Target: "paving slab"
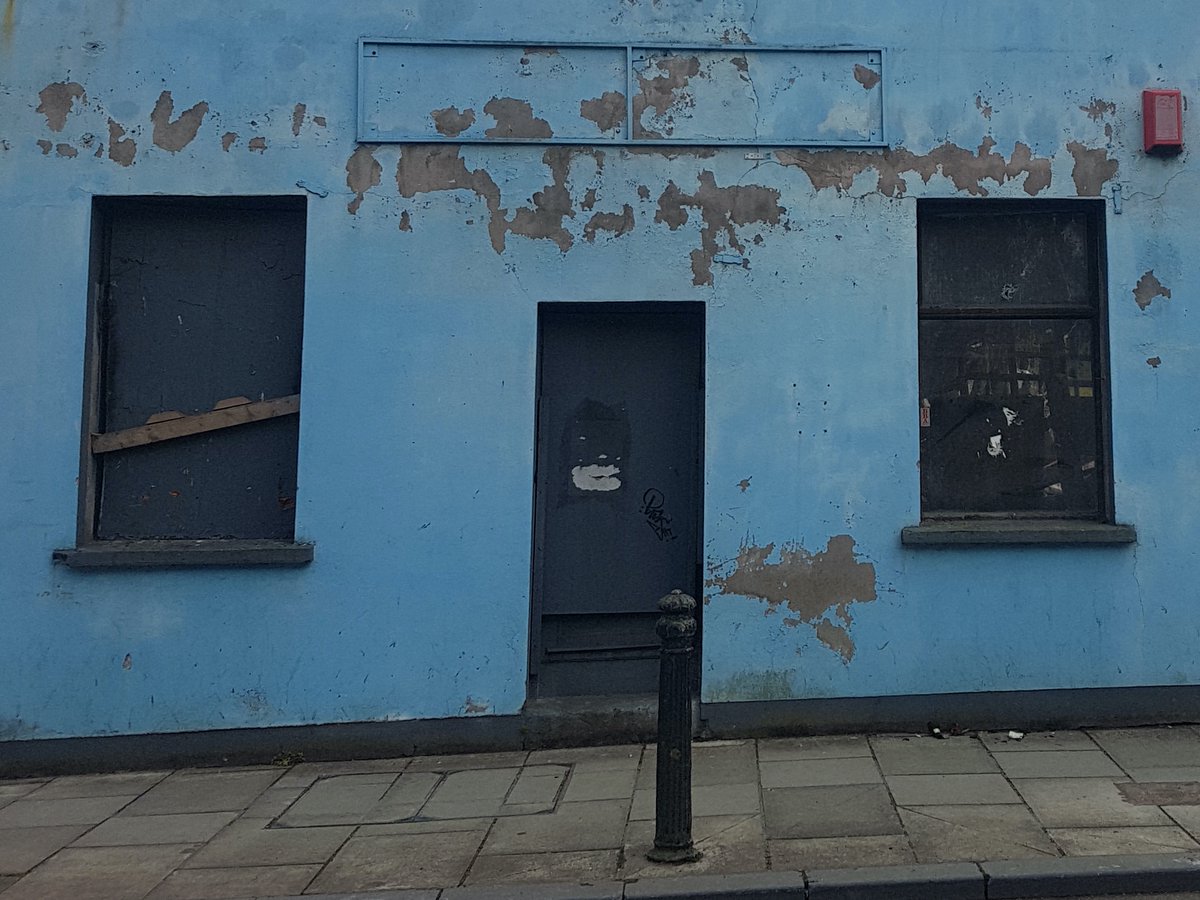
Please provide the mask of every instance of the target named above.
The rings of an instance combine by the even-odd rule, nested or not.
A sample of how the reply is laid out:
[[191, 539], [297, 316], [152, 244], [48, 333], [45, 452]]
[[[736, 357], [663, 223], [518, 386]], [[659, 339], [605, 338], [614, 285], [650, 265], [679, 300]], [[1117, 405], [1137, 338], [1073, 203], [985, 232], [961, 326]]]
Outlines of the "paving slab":
[[1180, 766], [1178, 767], [1148, 767], [1144, 768], [1132, 767], [1126, 770], [1130, 778], [1137, 782], [1154, 782], [1183, 781], [1200, 782], [1200, 766]]
[[1200, 850], [1200, 845], [1178, 826], [1128, 826], [1130, 827], [1051, 829], [1049, 834], [1067, 856], [1102, 856], [1126, 854], [1191, 852]]
[[799, 872], [763, 872], [754, 874], [710, 875], [696, 875], [665, 879], [645, 879], [625, 884], [624, 900], [709, 900], [716, 898], [727, 900], [805, 900], [804, 878]]
[[306, 788], [298, 787], [282, 787], [272, 786], [262, 793], [243, 813], [243, 817], [252, 819], [267, 818], [273, 819], [283, 814], [303, 793]]
[[0, 876], [0, 894], [18, 881], [18, 876]]
[[[759, 778], [755, 748], [752, 742], [729, 744], [698, 744], [693, 746], [692, 757], [692, 783], [694, 787], [727, 784], [756, 783]], [[655, 748], [647, 748], [637, 778], [637, 790], [654, 789], [656, 777], [657, 755]]]
[[1004, 776], [997, 774], [940, 774], [936, 775], [890, 775], [885, 778], [896, 804], [904, 806], [925, 805], [992, 804], [1020, 803], [1021, 799], [1012, 788]]
[[296, 829], [268, 828], [268, 820], [252, 820], [242, 818], [229, 826], [188, 859], [186, 867], [204, 867], [223, 868], [260, 865], [301, 865], [327, 862], [353, 833], [353, 826], [333, 826]]
[[495, 821], [494, 817], [470, 819], [440, 820], [369, 824], [362, 825], [355, 830], [355, 834], [361, 836], [373, 836], [396, 834], [423, 834], [481, 830], [486, 831], [491, 828]]
[[1136, 806], [1125, 802], [1113, 780], [1096, 778], [1061, 778], [1057, 779], [1018, 779], [1013, 781], [1014, 786], [1044, 826], [1053, 828], [1154, 825], [1168, 826], [1174, 823], [1158, 808], [1151, 806]]
[[86, 832], [92, 826], [86, 825], [55, 826], [11, 829], [0, 830], [0, 875], [22, 875]]
[[413, 759], [408, 757], [299, 763], [291, 766], [277, 783], [281, 785], [306, 782], [311, 783], [319, 778], [325, 778], [337, 775], [366, 774], [398, 774], [406, 769]]
[[158, 845], [133, 847], [67, 848], [60, 851], [4, 892], [4, 900], [124, 900], [145, 895], [183, 862], [197, 845]]
[[637, 773], [636, 768], [588, 770], [582, 770], [576, 765], [570, 776], [561, 799], [563, 803], [605, 799], [620, 799], [632, 796]]
[[547, 765], [549, 766], [527, 766], [520, 771], [505, 800], [506, 806], [536, 804], [553, 805], [557, 799], [560, 790], [570, 771], [568, 766]]
[[649, 861], [645, 855], [653, 846], [655, 830], [654, 822], [633, 822], [626, 829], [624, 854], [620, 877], [626, 879], [704, 874], [726, 874], [765, 871], [767, 867], [765, 834], [761, 816], [755, 815], [701, 817], [693, 820], [692, 834], [694, 846], [704, 854], [698, 861], [681, 864], [665, 864]]
[[379, 823], [397, 821], [415, 817], [426, 804], [444, 776], [438, 773], [426, 772], [406, 772], [399, 775], [382, 796], [363, 816], [363, 821]]
[[1125, 773], [1106, 754], [1099, 750], [1085, 751], [1043, 751], [1032, 750], [1023, 752], [998, 753], [995, 758], [1005, 775], [1011, 778], [1100, 777], [1125, 778]]
[[103, 796], [97, 797], [51, 800], [36, 800], [21, 798], [0, 809], [0, 830], [4, 829], [67, 825], [92, 825], [103, 821], [136, 799], [135, 796]]
[[610, 770], [625, 771], [631, 768], [636, 770], [641, 758], [643, 747], [639, 744], [541, 750], [529, 752], [525, 765], [576, 765], [588, 771], [601, 771]]
[[309, 888], [311, 892], [339, 892], [452, 886], [459, 884], [474, 859], [486, 832], [482, 831], [355, 837], [350, 838], [321, 872]]
[[491, 769], [518, 768], [525, 764], [528, 751], [507, 751], [503, 752], [468, 754], [452, 754], [433, 756], [413, 757], [405, 771], [410, 772], [451, 772], [472, 769]]
[[949, 863], [942, 865], [892, 866], [851, 869], [815, 869], [807, 873], [809, 900], [985, 900], [985, 884], [983, 875], [975, 865], [963, 863]]
[[281, 771], [256, 769], [239, 771], [223, 771], [175, 772], [143, 794], [121, 812], [128, 815], [150, 815], [229, 811], [242, 811], [248, 807], [281, 776]]
[[[692, 811], [694, 816], [709, 816], [725, 814], [754, 814], [760, 812], [759, 790], [758, 783], [697, 785], [693, 783], [691, 794], [692, 798]], [[630, 821], [653, 819], [655, 815], [656, 790], [638, 790], [634, 793]]]
[[[474, 885], [448, 889], [442, 892], [437, 900], [512, 900], [516, 895], [522, 900], [622, 900], [625, 886], [620, 882], [607, 882], [599, 884], [522, 884], [517, 894], [512, 885], [489, 886], [483, 885]], [[363, 896], [360, 900], [376, 900], [377, 895]], [[407, 896], [396, 900], [410, 900]]]
[[439, 895], [443, 896], [440, 889], [412, 889], [407, 890], [359, 892], [328, 894], [329, 893], [264, 897], [257, 900], [439, 900]]
[[883, 777], [873, 759], [868, 757], [854, 757], [839, 759], [810, 759], [765, 761], [760, 764], [762, 788], [795, 787], [852, 784], [883, 783]]
[[805, 870], [815, 868], [836, 868], [910, 864], [917, 860], [906, 835], [886, 835], [879, 836], [769, 840], [767, 844], [772, 870]]
[[1177, 824], [1190, 834], [1192, 838], [1200, 841], [1200, 807], [1190, 806], [1162, 806], [1163, 811]]
[[991, 805], [969, 806], [942, 805], [932, 806], [901, 807], [898, 811], [918, 861], [926, 863], [1018, 858], [1041, 855], [1056, 857], [1059, 849], [1027, 808], [1022, 805]]
[[1027, 732], [1020, 738], [1011, 738], [1007, 732], [982, 732], [977, 736], [988, 750], [994, 753], [1063, 750], [1084, 751], [1095, 750], [1099, 747], [1086, 732], [1081, 730], [1068, 730], [1051, 732]]
[[1093, 893], [1106, 896], [1136, 892], [1188, 891], [1194, 889], [1200, 876], [1200, 854], [1167, 854], [1163, 855], [1129, 855], [1030, 859], [981, 862], [979, 866], [986, 876], [989, 900], [1015, 900], [1033, 897], [1076, 897], [1082, 894]]
[[977, 774], [999, 772], [998, 766], [981, 742], [973, 737], [959, 736], [942, 739], [925, 736], [884, 735], [870, 737], [869, 741], [884, 775], [957, 774]]
[[250, 866], [233, 868], [181, 869], [172, 873], [147, 896], [146, 900], [233, 900], [237, 898], [258, 897], [273, 894], [302, 892], [320, 870], [320, 865], [280, 865], [276, 866]]
[[126, 846], [130, 845], [202, 843], [209, 840], [237, 816], [237, 812], [217, 812], [213, 813], [172, 814], [149, 816], [114, 816], [101, 823], [74, 842], [73, 846]]
[[857, 757], [869, 757], [873, 756], [867, 737], [860, 735], [849, 736], [825, 736], [794, 738], [760, 739], [758, 743], [759, 761], [797, 760], [802, 759], [837, 759]]
[[85, 798], [90, 797], [139, 795], [157, 784], [169, 775], [169, 771], [133, 772], [98, 775], [64, 776], [38, 787], [29, 797], [36, 800]]
[[903, 834], [902, 827], [885, 785], [853, 785], [770, 789], [763, 791], [764, 825], [768, 837], [774, 839], [884, 835]]
[[550, 882], [612, 881], [617, 873], [619, 852], [615, 850], [569, 851], [495, 855], [479, 855], [466, 876], [466, 884], [504, 884]]
[[1134, 768], [1200, 766], [1200, 734], [1189, 728], [1156, 727], [1151, 728], [1093, 730], [1089, 732], [1094, 740], [1124, 769]]
[[629, 800], [602, 800], [561, 805], [554, 813], [536, 816], [501, 818], [497, 820], [482, 850], [483, 854], [495, 854], [540, 852], [551, 847], [559, 851], [600, 850], [621, 848], [624, 828], [629, 808]]
[[278, 824], [285, 827], [297, 827], [362, 823], [388, 791], [397, 776], [389, 774], [334, 775], [317, 781], [279, 818]]

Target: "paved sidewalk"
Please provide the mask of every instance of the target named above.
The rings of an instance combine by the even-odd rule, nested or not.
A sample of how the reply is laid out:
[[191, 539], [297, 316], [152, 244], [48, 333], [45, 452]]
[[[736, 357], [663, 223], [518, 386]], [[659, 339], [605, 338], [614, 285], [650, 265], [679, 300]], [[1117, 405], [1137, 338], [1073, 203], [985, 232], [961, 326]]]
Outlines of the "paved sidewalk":
[[198, 769], [0, 781], [0, 900], [237, 898], [412, 890], [420, 900], [474, 896], [649, 897], [675, 891], [677, 896], [869, 896], [836, 892], [837, 886], [892, 882], [888, 897], [908, 896], [896, 885], [945, 881], [948, 894], [927, 887], [911, 896], [981, 896], [1032, 896], [1053, 882], [1062, 896], [1130, 890], [1200, 889], [1200, 727], [1173, 727], [1028, 734], [1018, 741], [1000, 733], [938, 738], [921, 734], [698, 742], [694, 749], [694, 837], [705, 856], [693, 865], [665, 866], [644, 859], [653, 839], [655, 749], [640, 745], [224, 769]]

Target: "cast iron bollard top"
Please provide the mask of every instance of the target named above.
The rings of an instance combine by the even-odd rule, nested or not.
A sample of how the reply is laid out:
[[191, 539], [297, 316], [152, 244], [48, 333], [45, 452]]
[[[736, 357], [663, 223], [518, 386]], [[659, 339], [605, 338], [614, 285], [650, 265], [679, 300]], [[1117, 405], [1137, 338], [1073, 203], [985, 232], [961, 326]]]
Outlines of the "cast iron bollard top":
[[656, 633], [663, 642], [666, 649], [679, 649], [689, 647], [697, 629], [694, 614], [696, 603], [695, 599], [679, 590], [674, 590], [659, 600], [658, 605], [659, 611], [663, 614], [656, 623]]

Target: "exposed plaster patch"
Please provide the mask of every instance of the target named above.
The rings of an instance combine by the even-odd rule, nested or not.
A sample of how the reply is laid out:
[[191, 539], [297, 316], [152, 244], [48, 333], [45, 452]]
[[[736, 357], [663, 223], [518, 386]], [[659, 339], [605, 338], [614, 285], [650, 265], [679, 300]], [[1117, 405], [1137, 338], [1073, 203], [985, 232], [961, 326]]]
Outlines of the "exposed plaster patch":
[[598, 230], [610, 231], [615, 237], [619, 237], [632, 231], [634, 226], [634, 217], [632, 207], [628, 204], [624, 204], [622, 214], [597, 212], [584, 227], [584, 238], [589, 242], [594, 242]]
[[1164, 286], [1154, 274], [1152, 269], [1142, 275], [1132, 292], [1136, 303], [1140, 309], [1144, 310], [1150, 306], [1155, 297], [1171, 298], [1171, 290]]
[[741, 254], [745, 254], [745, 247], [738, 239], [735, 226], [758, 222], [774, 226], [786, 210], [779, 204], [780, 192], [776, 189], [758, 185], [741, 185], [717, 187], [713, 173], [705, 169], [699, 176], [699, 187], [694, 195], [686, 195], [672, 180], [659, 198], [655, 221], [666, 224], [673, 232], [688, 221], [687, 207], [699, 210], [704, 224], [700, 233], [701, 247], [691, 252], [694, 285], [713, 285], [712, 262], [719, 249], [718, 235], [724, 234], [726, 245]]
[[981, 95], [977, 95], [975, 99], [975, 105], [985, 119], [989, 120], [992, 118], [993, 108], [990, 104], [984, 101]]
[[486, 130], [486, 136], [492, 138], [542, 139], [552, 137], [553, 133], [549, 124], [545, 119], [534, 117], [531, 104], [526, 101], [508, 97], [502, 98], [494, 97], [484, 105], [484, 112], [495, 119], [496, 125]]
[[78, 150], [69, 144], [65, 143], [60, 143], [55, 146], [56, 153], [59, 157], [68, 158], [74, 158], [78, 156]]
[[1090, 105], [1078, 107], [1087, 114], [1090, 119], [1097, 122], [1107, 115], [1114, 115], [1117, 109], [1116, 104], [1112, 102], [1093, 98]]
[[412, 232], [411, 217], [409, 211], [405, 210], [401, 214], [398, 227], [401, 232]]
[[1049, 186], [1051, 181], [1051, 159], [1035, 158], [1027, 144], [1017, 142], [1009, 160], [994, 151], [995, 141], [986, 136], [975, 153], [950, 143], [945, 143], [920, 156], [904, 148], [886, 149], [880, 152], [841, 150], [818, 151], [799, 149], [778, 150], [776, 156], [781, 165], [798, 166], [807, 174], [815, 190], [833, 187], [840, 192], [850, 189], [856, 176], [868, 169], [878, 172], [877, 191], [889, 197], [903, 196], [908, 188], [904, 173], [914, 173], [926, 183], [938, 172], [952, 181], [956, 189], [974, 196], [988, 196], [988, 191], [981, 183], [987, 178], [999, 184], [1025, 174], [1023, 189], [1032, 197]]
[[257, 136], [250, 139], [247, 144], [247, 149], [253, 152], [265, 153], [265, 151], [268, 147], [268, 143], [265, 137], [261, 136]]
[[1162, 360], [1159, 356], [1152, 356], [1154, 357], [1147, 358], [1146, 362], [1150, 367], [1154, 368], [1158, 368], [1161, 364]]
[[133, 664], [132, 655], [127, 653], [124, 657], [122, 663], [122, 669], [128, 671], [132, 669]]
[[749, 597], [766, 601], [771, 608], [785, 606], [796, 616], [788, 618], [812, 625], [818, 639], [848, 663], [855, 655], [855, 646], [847, 628], [853, 623], [849, 608], [853, 602], [872, 602], [877, 598], [874, 564], [857, 560], [854, 554], [855, 541], [848, 535], [837, 535], [829, 539], [826, 550], [813, 554], [797, 544], [782, 545], [775, 562], [770, 561], [775, 551], [774, 543], [761, 547], [743, 545], [729, 572], [711, 577], [706, 585], [720, 594]]
[[[662, 74], [649, 78], [638, 72], [637, 76], [639, 91], [633, 98], [633, 133], [635, 138], [662, 138], [663, 134], [645, 127], [642, 123], [642, 116], [648, 108], [654, 110], [656, 117], [665, 117], [673, 105], [679, 102], [687, 103], [687, 96], [677, 96], [687, 85], [691, 77], [696, 76], [700, 70], [699, 58], [695, 56], [670, 56], [658, 60], [655, 65]], [[663, 123], [668, 133], [672, 131], [672, 123], [668, 117]]]
[[1072, 141], [1066, 145], [1074, 160], [1072, 175], [1078, 196], [1099, 196], [1104, 183], [1116, 175], [1119, 164], [1117, 160], [1108, 158], [1107, 148], [1089, 149], [1078, 142]]
[[474, 109], [468, 108], [460, 112], [454, 105], [446, 108], [431, 111], [431, 117], [439, 134], [450, 137], [455, 137], [472, 126], [476, 120]]
[[648, 200], [650, 197], [649, 187], [645, 185], [638, 185], [637, 190], [638, 197], [642, 200]]
[[347, 210], [351, 215], [356, 214], [363, 201], [366, 192], [371, 188], [380, 184], [382, 173], [382, 166], [374, 157], [374, 152], [378, 149], [377, 145], [359, 145], [349, 158], [345, 167], [347, 173], [346, 184], [355, 195], [353, 200], [347, 206]]
[[725, 44], [739, 43], [748, 45], [753, 43], [752, 39], [746, 31], [737, 26], [733, 26], [725, 29], [719, 37], [720, 43]]
[[53, 148], [53, 144], [50, 140], [40, 139], [36, 141], [37, 146], [41, 149], [43, 155], [49, 155]]
[[595, 189], [589, 187], [586, 191], [583, 199], [580, 203], [581, 209], [589, 211], [593, 209], [597, 199], [596, 193]]
[[598, 98], [582, 100], [580, 104], [580, 116], [593, 122], [602, 133], [617, 129], [623, 125], [626, 115], [626, 98], [623, 93], [615, 91], [606, 91]]
[[222, 148], [225, 152], [229, 152], [230, 148], [238, 140], [238, 134], [234, 132], [226, 132], [221, 139], [221, 144]]
[[533, 207], [518, 208], [507, 228], [510, 232], [533, 238], [542, 238], [554, 241], [562, 252], [569, 250], [573, 242], [572, 236], [563, 225], [563, 218], [574, 217], [570, 194], [566, 184], [572, 151], [566, 147], [550, 147], [543, 153], [543, 162], [549, 167], [553, 182], [532, 196]]
[[155, 145], [172, 153], [179, 152], [194, 139], [203, 120], [209, 109], [208, 102], [201, 101], [182, 113], [175, 121], [171, 122], [174, 106], [171, 91], [162, 91], [150, 116], [153, 125], [152, 140]]
[[298, 136], [302, 127], [307, 111], [306, 105], [302, 103], [297, 103], [293, 109], [292, 120], [292, 124], [291, 128], [293, 136]]
[[855, 80], [867, 91], [878, 85], [881, 79], [880, 73], [868, 67], [859, 64], [855, 64], [853, 70]]
[[327, 126], [327, 120], [325, 116], [313, 116], [312, 119], [313, 124], [319, 127], [323, 128]]
[[49, 128], [55, 132], [61, 132], [65, 126], [66, 118], [71, 111], [75, 100], [86, 103], [86, 93], [82, 85], [76, 82], [60, 82], [49, 84], [38, 93], [40, 103], [35, 111], [44, 114]]
[[505, 223], [500, 205], [500, 190], [485, 169], [469, 171], [460, 156], [460, 148], [452, 146], [410, 145], [402, 148], [397, 166], [396, 181], [401, 196], [411, 198], [421, 193], [457, 190], [470, 190], [485, 201], [490, 215], [489, 232], [493, 249], [500, 254], [504, 249]]
[[108, 152], [109, 158], [120, 165], [127, 167], [133, 163], [137, 149], [136, 142], [131, 138], [125, 138], [125, 128], [110, 118], [108, 122], [109, 135], [108, 140], [109, 148]]
[[652, 146], [644, 147], [626, 146], [621, 148], [621, 154], [628, 156], [645, 156], [650, 155], [659, 156], [667, 160], [689, 157], [697, 159], [706, 159], [714, 157], [717, 152], [717, 147], [702, 147], [698, 146], [675, 148], [677, 147]]
[[751, 485], [752, 476], [748, 476], [737, 483], [737, 487], [739, 488], [742, 493], [744, 493], [748, 490]]

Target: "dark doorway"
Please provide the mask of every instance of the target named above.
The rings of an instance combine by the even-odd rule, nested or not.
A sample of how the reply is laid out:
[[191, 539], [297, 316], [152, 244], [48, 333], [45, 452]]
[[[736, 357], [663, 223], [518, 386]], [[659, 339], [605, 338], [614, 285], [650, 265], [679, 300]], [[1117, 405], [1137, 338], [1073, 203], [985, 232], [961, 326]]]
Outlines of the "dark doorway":
[[539, 357], [531, 675], [531, 697], [653, 693], [657, 687], [656, 600], [675, 588], [700, 597], [701, 428], [703, 404], [704, 304], [678, 302], [637, 304], [542, 304], [539, 308]]

